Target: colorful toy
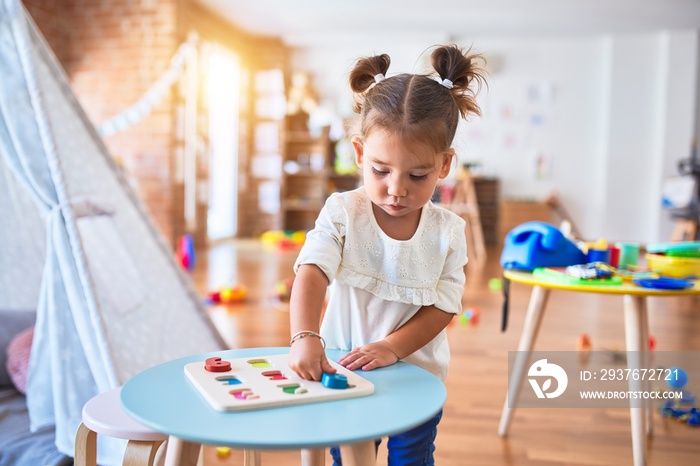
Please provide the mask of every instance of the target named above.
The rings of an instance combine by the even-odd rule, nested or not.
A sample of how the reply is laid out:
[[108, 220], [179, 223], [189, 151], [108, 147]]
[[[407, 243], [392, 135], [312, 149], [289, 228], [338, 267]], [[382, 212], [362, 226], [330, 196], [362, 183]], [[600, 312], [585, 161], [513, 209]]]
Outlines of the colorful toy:
[[565, 268], [565, 274], [568, 276], [580, 279], [588, 280], [589, 279], [609, 279], [613, 277], [615, 271], [609, 265], [603, 262], [590, 262], [592, 263], [573, 265]]
[[498, 278], [490, 278], [488, 282], [488, 286], [489, 290], [494, 291], [501, 291], [503, 286], [503, 284], [502, 279]]
[[[334, 374], [324, 374], [326, 383], [301, 379], [289, 367], [287, 354], [264, 356], [224, 360], [214, 357], [203, 361], [186, 364], [184, 370], [186, 376], [213, 408], [218, 411], [239, 411], [360, 397], [374, 394], [374, 385], [364, 378], [333, 361], [328, 361], [338, 372]], [[225, 363], [230, 364], [230, 369], [226, 371], [217, 370]], [[213, 371], [207, 367], [218, 369]]]
[[656, 272], [665, 277], [681, 279], [694, 279], [700, 275], [700, 258], [694, 257], [672, 256], [659, 253], [647, 253], [645, 256], [647, 265], [652, 271]]
[[195, 263], [195, 257], [194, 244], [192, 236], [187, 234], [180, 237], [176, 253], [177, 260], [184, 270], [189, 271], [193, 270]]
[[276, 294], [276, 298], [281, 302], [285, 303], [289, 303], [290, 298], [293, 284], [295, 277], [291, 277], [277, 283], [275, 288]]
[[[584, 333], [579, 336], [577, 343], [577, 351], [592, 351], [592, 343], [590, 338], [588, 334]], [[654, 336], [650, 335], [649, 338], [649, 350], [654, 350], [656, 347], [656, 340]]]
[[577, 350], [580, 351], [585, 351], [590, 352], [592, 348], [592, 344], [589, 335], [584, 333], [580, 335], [578, 340], [577, 343]]
[[335, 374], [323, 373], [321, 381], [324, 387], [331, 389], [346, 389], [350, 388], [348, 384], [347, 377], [342, 374]]
[[459, 316], [459, 320], [460, 324], [465, 325], [469, 324], [473, 325], [477, 325], [479, 321], [480, 315], [480, 311], [478, 307], [471, 307], [473, 308], [468, 308], [464, 310]]
[[658, 289], [680, 290], [690, 288], [694, 286], [693, 282], [689, 280], [664, 277], [660, 277], [656, 278], [637, 278], [633, 279], [633, 283], [645, 288]]
[[598, 271], [598, 266], [605, 265], [601, 263], [590, 264], [591, 267], [590, 272], [593, 278], [580, 278], [585, 274], [589, 264], [585, 264], [580, 267], [553, 267], [537, 268], [533, 270], [533, 277], [551, 283], [555, 283], [565, 285], [591, 285], [598, 286], [602, 285], [613, 286], [623, 284], [622, 278], [618, 276], [608, 276], [608, 278], [602, 278], [606, 274], [603, 272], [600, 276], [601, 278], [594, 278]]
[[295, 250], [300, 248], [305, 241], [306, 236], [306, 232], [301, 230], [297, 231], [270, 230], [263, 233], [260, 238], [264, 245], [272, 247], [276, 247], [283, 250]]
[[676, 419], [691, 426], [700, 426], [700, 413], [695, 406], [696, 398], [689, 391], [683, 390], [688, 381], [688, 375], [681, 367], [672, 367], [667, 370], [670, 376], [666, 382], [672, 389], [681, 391], [681, 399], [670, 399], [664, 402], [659, 409], [663, 417]]
[[688, 381], [688, 377], [686, 372], [682, 368], [678, 367], [671, 367], [669, 370], [671, 377], [668, 378], [667, 383], [671, 388], [678, 389], [682, 389], [686, 385]]
[[577, 344], [577, 349], [579, 353], [579, 360], [581, 364], [588, 364], [591, 356], [592, 347], [592, 343], [589, 335], [584, 333], [580, 335]]
[[210, 302], [215, 303], [231, 304], [245, 302], [247, 295], [247, 289], [242, 285], [234, 285], [230, 287], [223, 287], [216, 291], [211, 292], [207, 295]]
[[565, 237], [557, 227], [545, 222], [534, 221], [521, 224], [512, 229], [506, 236], [500, 260], [501, 266], [505, 269], [515, 269], [532, 271], [533, 269], [545, 267], [565, 267], [571, 265], [586, 263], [586, 256], [574, 243]]
[[600, 262], [601, 263], [609, 264], [610, 260], [610, 250], [606, 247], [605, 249], [589, 248], [587, 252], [586, 259], [588, 263]]

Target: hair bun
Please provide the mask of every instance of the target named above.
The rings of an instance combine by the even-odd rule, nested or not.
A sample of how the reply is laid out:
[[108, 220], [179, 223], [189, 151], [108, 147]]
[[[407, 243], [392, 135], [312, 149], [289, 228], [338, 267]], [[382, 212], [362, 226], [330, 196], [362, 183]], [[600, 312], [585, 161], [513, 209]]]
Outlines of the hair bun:
[[359, 59], [350, 74], [349, 78], [350, 86], [355, 95], [355, 111], [359, 113], [362, 107], [364, 93], [368, 91], [372, 86], [383, 80], [387, 73], [391, 60], [388, 54], [382, 54], [370, 57], [366, 57]]
[[[476, 93], [485, 82], [483, 69], [478, 62], [485, 62], [480, 54], [470, 53], [470, 49], [465, 52], [455, 45], [438, 46], [431, 54], [431, 63], [440, 78], [440, 83], [452, 91], [462, 117], [472, 114], [480, 115], [481, 111], [475, 99]], [[476, 83], [476, 89], [472, 88], [472, 83]], [[451, 83], [451, 87], [444, 84]]]

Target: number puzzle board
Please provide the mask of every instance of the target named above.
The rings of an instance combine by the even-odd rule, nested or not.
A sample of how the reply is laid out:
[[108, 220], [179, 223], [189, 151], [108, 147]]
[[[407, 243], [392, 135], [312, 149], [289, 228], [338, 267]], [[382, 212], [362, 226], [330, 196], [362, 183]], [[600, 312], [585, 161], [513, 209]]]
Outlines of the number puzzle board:
[[222, 411], [240, 411], [344, 399], [371, 395], [374, 391], [374, 384], [333, 361], [328, 362], [341, 374], [347, 377], [348, 388], [342, 389], [326, 388], [321, 382], [305, 380], [299, 377], [288, 367], [288, 354], [275, 355], [222, 360], [231, 364], [231, 369], [223, 372], [213, 372], [205, 369], [205, 361], [187, 364], [184, 368], [186, 376], [215, 410]]

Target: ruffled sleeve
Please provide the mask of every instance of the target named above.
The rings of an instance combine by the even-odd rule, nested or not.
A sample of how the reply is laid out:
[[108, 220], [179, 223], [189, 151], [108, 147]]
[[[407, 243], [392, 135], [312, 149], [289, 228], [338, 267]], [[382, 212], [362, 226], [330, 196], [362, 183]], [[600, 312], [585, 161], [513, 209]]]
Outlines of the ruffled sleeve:
[[467, 254], [465, 228], [466, 224], [464, 220], [460, 218], [451, 225], [451, 232], [450, 245], [443, 269], [442, 273], [436, 287], [437, 295], [437, 300], [434, 306], [446, 312], [457, 314], [461, 312], [461, 301], [466, 281], [464, 270], [467, 260]]
[[342, 267], [338, 274], [338, 279], [351, 286], [362, 289], [378, 297], [388, 301], [398, 302], [420, 306], [431, 305], [436, 302], [439, 290], [414, 286], [397, 285], [397, 284], [384, 281], [366, 274], [359, 273], [345, 267]]
[[314, 229], [307, 233], [305, 242], [294, 265], [294, 272], [297, 273], [299, 266], [303, 264], [315, 264], [324, 272], [330, 282], [335, 278], [341, 261], [344, 241], [346, 233], [347, 216], [337, 194], [333, 194], [327, 200], [316, 221]]

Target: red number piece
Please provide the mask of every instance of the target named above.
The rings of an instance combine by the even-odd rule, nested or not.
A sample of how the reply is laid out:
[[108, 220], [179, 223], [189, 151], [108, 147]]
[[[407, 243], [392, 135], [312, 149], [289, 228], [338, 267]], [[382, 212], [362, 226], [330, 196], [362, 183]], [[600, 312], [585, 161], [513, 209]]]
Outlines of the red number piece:
[[214, 357], [206, 359], [205, 364], [205, 370], [211, 372], [225, 372], [231, 370], [231, 363], [227, 361], [223, 361], [220, 357]]

